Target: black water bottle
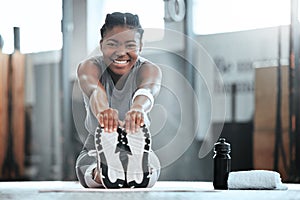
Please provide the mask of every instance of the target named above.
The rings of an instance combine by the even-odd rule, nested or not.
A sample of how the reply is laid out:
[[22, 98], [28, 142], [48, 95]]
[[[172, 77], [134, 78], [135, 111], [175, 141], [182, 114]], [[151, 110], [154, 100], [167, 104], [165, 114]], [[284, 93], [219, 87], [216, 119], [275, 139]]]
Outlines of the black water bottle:
[[229, 173], [231, 169], [231, 158], [229, 154], [231, 150], [230, 145], [229, 143], [225, 142], [225, 138], [220, 138], [217, 143], [215, 143], [214, 147], [214, 151], [215, 153], [213, 158], [214, 162], [214, 175], [213, 184], [215, 189], [228, 189], [227, 182]]

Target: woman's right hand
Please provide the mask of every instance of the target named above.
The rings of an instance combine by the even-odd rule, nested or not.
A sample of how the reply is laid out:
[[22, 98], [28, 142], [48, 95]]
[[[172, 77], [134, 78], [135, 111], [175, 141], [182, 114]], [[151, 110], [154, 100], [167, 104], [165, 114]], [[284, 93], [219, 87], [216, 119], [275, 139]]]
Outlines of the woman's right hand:
[[118, 111], [115, 109], [110, 108], [106, 109], [97, 114], [97, 116], [96, 116], [101, 127], [104, 128], [105, 132], [113, 132], [117, 131], [117, 128], [119, 124]]

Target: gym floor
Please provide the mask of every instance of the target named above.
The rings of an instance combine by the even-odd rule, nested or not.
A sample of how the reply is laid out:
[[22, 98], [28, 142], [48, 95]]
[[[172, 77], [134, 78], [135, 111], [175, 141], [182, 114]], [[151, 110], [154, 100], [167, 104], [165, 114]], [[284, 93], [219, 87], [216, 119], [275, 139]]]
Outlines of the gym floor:
[[182, 199], [198, 199], [196, 200], [205, 199], [239, 200], [241, 199], [248, 200], [253, 199], [258, 200], [262, 199], [275, 200], [291, 200], [300, 199], [300, 184], [286, 184], [289, 189], [287, 190], [214, 190], [211, 182], [178, 182], [174, 181], [170, 182], [159, 181], [153, 188], [147, 189], [88, 189], [81, 187], [78, 182], [58, 181], [30, 181], [26, 182], [0, 182], [0, 200], [13, 200], [28, 199], [32, 200], [36, 199], [41, 200], [50, 199], [60, 200], [58, 199], [69, 200], [79, 200], [86, 199], [90, 200], [97, 199], [116, 199], [120, 200], [124, 199], [137, 200], [143, 199], [144, 200], [156, 200], [161, 199], [165, 200]]

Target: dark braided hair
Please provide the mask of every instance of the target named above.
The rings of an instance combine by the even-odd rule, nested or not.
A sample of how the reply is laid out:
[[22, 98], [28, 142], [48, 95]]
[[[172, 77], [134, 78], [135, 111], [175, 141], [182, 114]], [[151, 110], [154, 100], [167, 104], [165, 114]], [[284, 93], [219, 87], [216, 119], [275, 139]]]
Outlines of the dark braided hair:
[[106, 17], [105, 22], [100, 31], [101, 33], [101, 37], [103, 38], [107, 32], [108, 31], [112, 29], [116, 26], [125, 26], [129, 28], [130, 29], [135, 29], [139, 34], [140, 32], [141, 38], [142, 38], [144, 31], [141, 26], [138, 15], [134, 15], [130, 13], [129, 13], [113, 12], [115, 13], [107, 14]]

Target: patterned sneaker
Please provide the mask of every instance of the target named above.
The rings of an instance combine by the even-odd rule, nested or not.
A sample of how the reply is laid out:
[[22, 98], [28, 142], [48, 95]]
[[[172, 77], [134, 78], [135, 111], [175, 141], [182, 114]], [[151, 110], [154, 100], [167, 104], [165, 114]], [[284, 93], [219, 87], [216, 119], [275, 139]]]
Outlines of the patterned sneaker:
[[129, 133], [126, 135], [127, 139], [128, 145], [130, 148], [131, 154], [128, 154], [128, 163], [127, 167], [126, 180], [129, 188], [145, 188], [148, 186], [150, 178], [149, 165], [149, 155], [151, 148], [151, 136], [148, 130], [145, 125], [140, 128], [139, 132], [135, 133]]
[[103, 128], [97, 127], [95, 134], [95, 145], [97, 153], [98, 163], [99, 168], [103, 185], [107, 188], [122, 188], [125, 183], [125, 175], [123, 166], [120, 158], [121, 154], [118, 150], [117, 145], [121, 143], [123, 136], [122, 137], [123, 132], [119, 127], [116, 132], [108, 133], [104, 132]]

